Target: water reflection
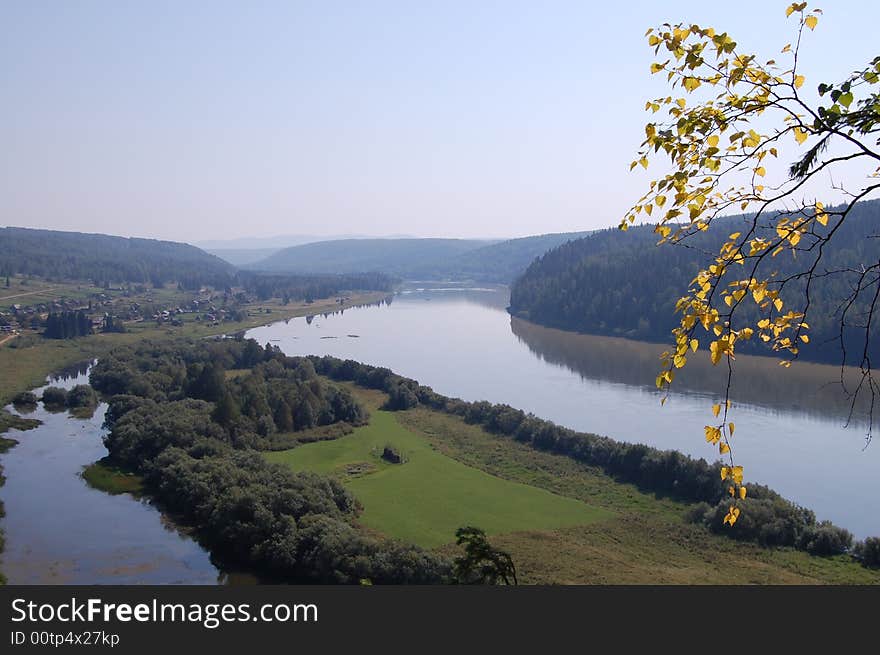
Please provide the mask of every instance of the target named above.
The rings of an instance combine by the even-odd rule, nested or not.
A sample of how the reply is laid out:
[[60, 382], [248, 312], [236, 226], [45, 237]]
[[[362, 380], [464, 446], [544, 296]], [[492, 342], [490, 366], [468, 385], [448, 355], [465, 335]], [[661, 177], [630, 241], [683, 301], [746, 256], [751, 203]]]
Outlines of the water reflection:
[[[612, 337], [578, 334], [540, 326], [512, 316], [511, 327], [513, 334], [537, 356], [547, 362], [567, 368], [585, 378], [611, 381], [650, 389], [659, 369], [659, 356], [668, 346]], [[792, 413], [805, 413], [813, 416], [845, 420], [850, 413], [851, 400], [840, 385], [841, 368], [828, 365], [799, 362], [791, 368], [779, 367], [777, 358], [741, 355], [735, 359], [731, 395], [734, 402], [770, 408]], [[691, 356], [686, 367], [677, 371], [674, 386], [678, 392], [687, 391], [715, 397], [723, 394], [727, 379], [721, 370], [711, 364], [706, 353], [698, 353]], [[862, 396], [853, 417], [856, 423], [864, 418], [868, 403], [868, 396]], [[856, 379], [857, 371], [849, 368], [846, 372], [848, 380]]]

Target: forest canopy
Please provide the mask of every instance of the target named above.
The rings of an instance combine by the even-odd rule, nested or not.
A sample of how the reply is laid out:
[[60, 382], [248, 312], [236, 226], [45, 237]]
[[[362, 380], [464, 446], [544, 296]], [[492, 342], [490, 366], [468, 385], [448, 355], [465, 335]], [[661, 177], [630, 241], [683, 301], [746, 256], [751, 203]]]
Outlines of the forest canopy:
[[148, 283], [158, 287], [170, 282], [180, 283], [186, 288], [198, 288], [204, 284], [222, 289], [231, 284], [235, 269], [223, 260], [187, 244], [150, 239], [128, 238], [105, 235], [10, 227], [0, 228], [0, 275], [29, 275], [53, 279], [88, 280], [101, 287], [121, 282]]

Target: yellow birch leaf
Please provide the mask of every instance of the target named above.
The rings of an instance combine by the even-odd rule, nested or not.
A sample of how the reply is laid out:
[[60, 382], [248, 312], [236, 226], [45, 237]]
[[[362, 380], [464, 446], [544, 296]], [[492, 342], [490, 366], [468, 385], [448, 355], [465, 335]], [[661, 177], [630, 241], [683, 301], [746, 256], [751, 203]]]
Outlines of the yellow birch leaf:
[[743, 466], [735, 466], [730, 469], [730, 474], [736, 484], [741, 484], [743, 477]]

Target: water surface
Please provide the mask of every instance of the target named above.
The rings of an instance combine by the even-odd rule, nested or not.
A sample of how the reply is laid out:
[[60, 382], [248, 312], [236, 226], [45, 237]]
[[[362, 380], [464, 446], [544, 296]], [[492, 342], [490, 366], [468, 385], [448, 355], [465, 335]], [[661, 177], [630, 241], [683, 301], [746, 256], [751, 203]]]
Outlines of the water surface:
[[[72, 418], [66, 411], [51, 413], [40, 403], [36, 410], [29, 413], [8, 407], [9, 411], [44, 422], [39, 427], [23, 432], [12, 430], [6, 435], [20, 442], [0, 458], [7, 480], [0, 493], [7, 514], [1, 523], [7, 544], [2, 556], [2, 569], [10, 584], [215, 584], [226, 579], [211, 562], [208, 553], [191, 538], [172, 526], [152, 504], [127, 494], [112, 495], [90, 488], [81, 477], [82, 468], [108, 455], [101, 439], [105, 432], [101, 425], [108, 405], [101, 403], [92, 417], [87, 419]], [[67, 388], [88, 382], [87, 367], [65, 372], [49, 384]]]

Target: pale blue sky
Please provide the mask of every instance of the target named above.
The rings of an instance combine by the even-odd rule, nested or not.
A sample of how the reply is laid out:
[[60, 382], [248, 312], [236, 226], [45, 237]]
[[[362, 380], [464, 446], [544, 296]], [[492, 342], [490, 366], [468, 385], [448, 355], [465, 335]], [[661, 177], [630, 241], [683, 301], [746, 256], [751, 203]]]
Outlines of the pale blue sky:
[[[638, 197], [647, 178], [627, 171], [643, 133], [645, 100], [667, 91], [647, 70], [653, 56], [642, 35], [650, 25], [685, 20], [726, 30], [747, 50], [774, 57], [793, 32], [795, 22], [784, 17], [785, 2], [479, 2], [314, 2], [0, 1], [0, 224], [192, 240], [287, 234], [410, 234], [422, 236], [510, 236], [611, 226]], [[816, 31], [807, 37], [801, 62], [809, 85], [840, 78], [877, 54], [878, 3], [835, 0], [819, 5], [826, 11]]]

